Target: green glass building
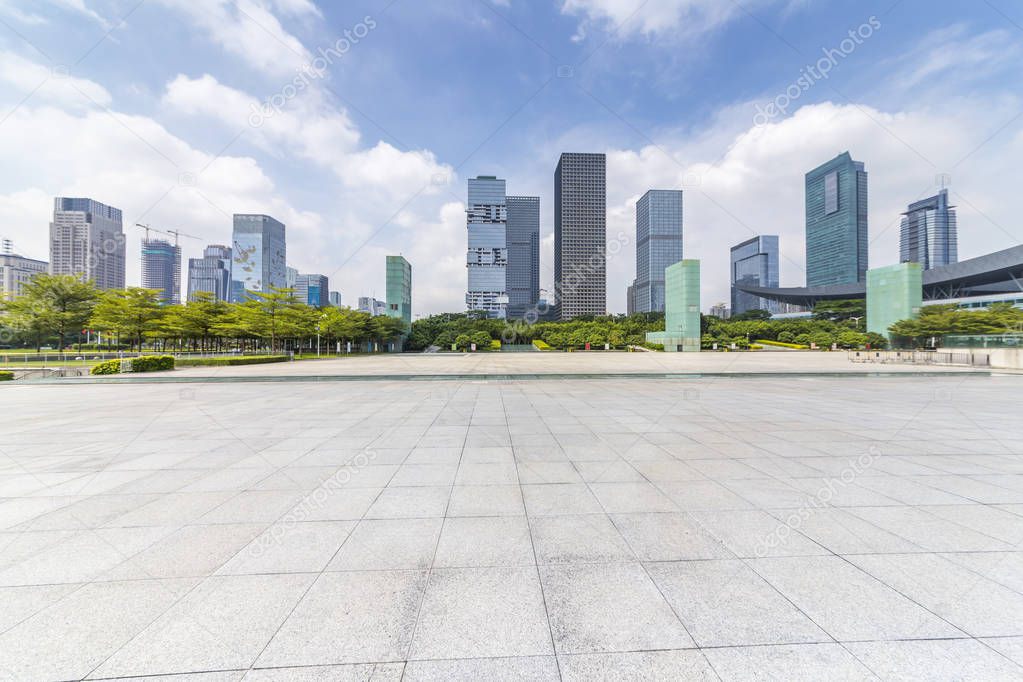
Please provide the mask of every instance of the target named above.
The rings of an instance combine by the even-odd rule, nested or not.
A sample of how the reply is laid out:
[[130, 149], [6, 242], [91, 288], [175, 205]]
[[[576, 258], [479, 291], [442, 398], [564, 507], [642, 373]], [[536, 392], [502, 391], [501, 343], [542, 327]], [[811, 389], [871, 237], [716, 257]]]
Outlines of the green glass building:
[[811, 287], [863, 282], [868, 265], [867, 174], [863, 163], [855, 161], [845, 152], [806, 174], [805, 189], [806, 286]]
[[916, 317], [919, 313], [922, 305], [923, 289], [922, 279], [923, 267], [918, 263], [908, 262], [885, 267], [872, 269], [867, 272], [866, 284], [867, 330], [890, 338], [888, 328], [896, 322]]
[[410, 263], [403, 256], [386, 256], [386, 314], [403, 320], [407, 328], [411, 326], [412, 316], [412, 275]]
[[700, 260], [687, 259], [665, 268], [665, 332], [651, 332], [646, 335], [647, 342], [663, 344], [665, 352], [696, 352], [700, 351], [701, 333], [700, 296]]

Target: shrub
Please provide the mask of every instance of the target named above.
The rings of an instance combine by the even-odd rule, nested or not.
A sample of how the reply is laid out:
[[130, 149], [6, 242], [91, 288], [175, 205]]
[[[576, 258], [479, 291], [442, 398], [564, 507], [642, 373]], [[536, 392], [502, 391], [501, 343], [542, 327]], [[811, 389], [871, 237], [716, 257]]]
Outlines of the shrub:
[[764, 347], [763, 346], [758, 344], [750, 344], [749, 347], [750, 350], [760, 350]]
[[173, 370], [175, 366], [175, 360], [174, 356], [168, 355], [149, 355], [131, 359], [131, 372], [136, 373]]
[[121, 373], [121, 359], [114, 359], [102, 362], [95, 365], [91, 368], [90, 373], [92, 375], [109, 375]]
[[791, 344], [795, 341], [795, 336], [792, 332], [788, 331], [783, 331], [777, 334], [777, 341], [781, 343]]
[[[132, 373], [138, 373], [173, 370], [175, 366], [175, 357], [168, 355], [157, 356], [153, 355], [134, 358], [106, 360], [92, 367], [90, 375], [113, 375], [122, 373], [122, 366]], [[130, 369], [122, 364], [130, 362]]]
[[542, 340], [538, 339], [534, 339], [532, 343], [534, 347], [541, 351], [549, 351], [552, 349], [551, 346]]
[[10, 371], [0, 371], [0, 381], [10, 381], [14, 380], [14, 373]]
[[494, 339], [490, 341], [490, 350], [499, 351], [501, 350], [502, 344], [500, 340]]
[[284, 362], [289, 360], [289, 356], [236, 356], [232, 357], [187, 358], [177, 359], [177, 367], [214, 366], [234, 366], [271, 363]]

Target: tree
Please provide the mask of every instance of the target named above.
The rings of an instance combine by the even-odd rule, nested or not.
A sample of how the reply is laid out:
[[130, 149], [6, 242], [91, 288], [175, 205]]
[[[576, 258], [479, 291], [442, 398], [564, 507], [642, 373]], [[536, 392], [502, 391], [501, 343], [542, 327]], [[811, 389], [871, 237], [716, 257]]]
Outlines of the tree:
[[836, 321], [844, 321], [853, 318], [864, 318], [866, 315], [866, 303], [865, 299], [849, 299], [845, 300], [818, 301], [813, 308], [813, 319]]
[[472, 343], [476, 345], [477, 350], [487, 350], [490, 346], [492, 338], [488, 332], [480, 331], [472, 334], [470, 338]]
[[213, 293], [200, 291], [193, 294], [193, 298], [184, 305], [174, 306], [167, 308], [164, 324], [164, 328], [181, 338], [200, 340], [200, 350], [206, 350], [207, 342], [214, 334], [214, 330], [229, 317], [229, 304], [222, 301], [217, 301]]
[[329, 308], [323, 313], [327, 316], [323, 319], [323, 330], [330, 338], [357, 343], [365, 339], [368, 332], [369, 322], [372, 318], [369, 314], [349, 308]]
[[41, 347], [43, 335], [54, 334], [59, 337], [59, 348], [63, 351], [67, 336], [72, 333], [79, 333], [86, 326], [92, 314], [99, 292], [91, 281], [83, 282], [72, 275], [56, 275], [38, 274], [24, 285], [20, 296], [15, 300], [3, 303], [3, 309], [8, 315], [12, 327], [28, 333], [36, 339], [37, 350]]
[[236, 316], [235, 325], [254, 337], [269, 341], [271, 351], [278, 351], [278, 342], [281, 337], [294, 331], [296, 318], [295, 308], [299, 305], [293, 297], [291, 289], [280, 289], [272, 286], [270, 292], [252, 292], [251, 297], [235, 306]]
[[134, 350], [136, 342], [140, 352], [145, 338], [159, 329], [166, 311], [161, 305], [162, 291], [158, 290], [132, 287], [124, 290], [108, 290], [103, 293], [94, 309], [91, 324], [94, 328], [126, 336], [131, 339]]
[[761, 320], [768, 320], [771, 316], [771, 311], [760, 309], [751, 309], [728, 318], [733, 322], [738, 321]]
[[405, 330], [404, 320], [384, 315], [380, 315], [372, 318], [369, 325], [369, 329], [373, 338], [378, 341], [383, 342], [401, 336]]

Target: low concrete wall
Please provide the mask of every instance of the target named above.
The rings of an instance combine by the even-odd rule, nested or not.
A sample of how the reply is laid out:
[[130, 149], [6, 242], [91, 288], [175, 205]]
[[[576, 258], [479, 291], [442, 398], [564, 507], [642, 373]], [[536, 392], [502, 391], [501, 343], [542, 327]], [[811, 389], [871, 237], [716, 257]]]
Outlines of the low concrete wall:
[[989, 354], [992, 368], [1009, 369], [1023, 369], [1023, 349], [1017, 348], [987, 348], [981, 350]]

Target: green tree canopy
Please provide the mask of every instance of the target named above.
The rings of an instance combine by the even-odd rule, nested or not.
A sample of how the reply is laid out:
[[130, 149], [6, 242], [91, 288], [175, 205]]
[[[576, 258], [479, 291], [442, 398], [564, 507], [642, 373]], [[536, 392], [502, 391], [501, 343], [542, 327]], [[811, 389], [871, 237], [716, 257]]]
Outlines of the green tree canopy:
[[21, 297], [1, 304], [11, 326], [35, 338], [37, 350], [40, 346], [45, 335], [56, 335], [59, 339], [59, 348], [64, 349], [68, 335], [77, 335], [85, 328], [92, 315], [99, 293], [91, 281], [83, 282], [74, 276], [39, 274], [24, 284]]

